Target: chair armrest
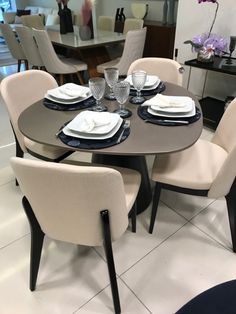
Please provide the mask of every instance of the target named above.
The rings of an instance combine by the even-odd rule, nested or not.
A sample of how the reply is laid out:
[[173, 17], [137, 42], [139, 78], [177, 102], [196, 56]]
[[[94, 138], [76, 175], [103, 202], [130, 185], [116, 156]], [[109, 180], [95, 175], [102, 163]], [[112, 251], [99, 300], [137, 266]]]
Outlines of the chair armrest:
[[14, 24], [15, 22], [15, 20], [16, 12], [4, 12], [2, 13], [3, 17], [3, 20], [5, 24]]

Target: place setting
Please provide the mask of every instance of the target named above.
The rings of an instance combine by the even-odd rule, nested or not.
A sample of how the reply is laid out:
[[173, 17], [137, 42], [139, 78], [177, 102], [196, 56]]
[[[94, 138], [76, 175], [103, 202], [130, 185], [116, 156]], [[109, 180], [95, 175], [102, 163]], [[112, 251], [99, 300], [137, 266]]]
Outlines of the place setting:
[[199, 109], [195, 106], [195, 102], [191, 97], [181, 96], [169, 96], [159, 94], [145, 101], [138, 109], [138, 115], [147, 123], [151, 123], [166, 126], [181, 126], [190, 124], [195, 122], [200, 119], [201, 113]]
[[130, 120], [123, 120], [118, 113], [104, 112], [100, 112], [85, 110], [79, 113], [74, 119], [63, 125], [56, 135], [63, 143], [69, 146], [75, 147], [83, 149], [96, 149], [109, 147], [118, 144], [122, 142], [129, 136], [130, 132]]
[[92, 95], [91, 91], [89, 87], [79, 85], [72, 83], [67, 83], [53, 89], [48, 90], [44, 98], [43, 103], [47, 108], [55, 110], [67, 111], [71, 111], [80, 109], [84, 109], [92, 107], [95, 105], [96, 101]]
[[129, 82], [130, 86], [130, 96], [132, 96], [130, 99], [130, 103], [139, 105], [143, 103], [146, 99], [145, 96], [150, 96], [155, 95], [164, 91], [165, 90], [165, 86], [158, 76], [154, 75], [148, 75], [145, 71], [139, 70], [137, 70], [132, 72], [132, 74], [128, 75], [125, 81]]

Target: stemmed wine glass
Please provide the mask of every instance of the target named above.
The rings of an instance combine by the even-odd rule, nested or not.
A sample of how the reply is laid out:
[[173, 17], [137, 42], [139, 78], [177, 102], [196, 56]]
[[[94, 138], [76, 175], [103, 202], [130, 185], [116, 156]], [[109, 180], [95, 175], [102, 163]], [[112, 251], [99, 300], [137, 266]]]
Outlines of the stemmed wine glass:
[[106, 111], [107, 109], [107, 107], [102, 104], [101, 101], [102, 97], [104, 96], [105, 90], [105, 79], [100, 77], [96, 77], [89, 79], [89, 87], [91, 92], [93, 96], [96, 100], [96, 104], [95, 106], [91, 108], [91, 110], [100, 112], [102, 111]]
[[105, 79], [110, 89], [110, 92], [104, 96], [106, 97], [104, 98], [111, 100], [115, 100], [115, 96], [113, 90], [113, 86], [118, 82], [119, 74], [119, 70], [116, 68], [106, 68], [104, 71], [104, 73]]
[[145, 84], [147, 76], [147, 74], [146, 72], [141, 70], [137, 70], [132, 72], [132, 83], [137, 92], [135, 96], [130, 99], [130, 102], [134, 104], [141, 104], [146, 100], [145, 97], [141, 96], [141, 91], [143, 88]]
[[115, 84], [113, 88], [116, 99], [119, 104], [119, 109], [115, 110], [114, 112], [118, 113], [122, 118], [125, 118], [131, 116], [131, 111], [125, 108], [125, 103], [127, 100], [129, 96], [130, 89], [130, 85], [129, 82], [125, 81], [121, 81], [116, 84]]

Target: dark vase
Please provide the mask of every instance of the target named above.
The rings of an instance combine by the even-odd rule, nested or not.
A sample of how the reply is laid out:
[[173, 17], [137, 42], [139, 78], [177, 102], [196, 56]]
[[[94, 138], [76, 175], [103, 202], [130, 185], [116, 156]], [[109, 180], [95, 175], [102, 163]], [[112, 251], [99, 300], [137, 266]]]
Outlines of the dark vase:
[[65, 21], [66, 32], [74, 32], [72, 18], [71, 10], [66, 6], [68, 5], [64, 5], [64, 10], [63, 8], [64, 13]]
[[87, 25], [90, 29], [91, 33], [91, 39], [95, 38], [94, 37], [94, 33], [93, 24], [92, 12], [91, 11], [91, 15]]
[[61, 3], [58, 3], [58, 13], [60, 21], [60, 33], [62, 34], [66, 34], [67, 30], [66, 32], [66, 22], [65, 13], [63, 9], [62, 10], [62, 6]]

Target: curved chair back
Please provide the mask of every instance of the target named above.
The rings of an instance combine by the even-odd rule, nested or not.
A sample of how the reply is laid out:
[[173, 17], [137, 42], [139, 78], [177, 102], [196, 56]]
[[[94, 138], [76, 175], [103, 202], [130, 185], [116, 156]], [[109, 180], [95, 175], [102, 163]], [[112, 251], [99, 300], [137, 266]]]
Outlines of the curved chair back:
[[4, 78], [1, 83], [0, 88], [2, 97], [7, 109], [11, 123], [17, 139], [19, 143], [22, 150], [26, 153], [26, 149], [24, 143], [24, 138], [23, 134], [19, 130], [17, 121], [22, 111], [34, 103], [42, 99], [48, 90], [57, 87], [58, 85], [55, 79], [48, 73], [44, 71], [38, 70], [30, 70], [14, 74], [13, 74]]
[[143, 28], [144, 29], [138, 30], [130, 31], [127, 33], [124, 47], [122, 55], [118, 63], [118, 64], [115, 65], [119, 70], [120, 75], [126, 75], [129, 68], [132, 63], [136, 60], [142, 57], [146, 37], [146, 33], [147, 29]]
[[236, 177], [236, 143], [235, 128], [236, 106], [236, 97], [230, 104], [223, 115], [213, 137], [212, 142], [220, 146], [228, 152], [228, 156], [225, 161], [222, 167], [214, 180], [208, 194], [209, 197], [218, 197], [227, 195], [231, 187], [233, 182]]
[[9, 24], [1, 24], [0, 22], [0, 30], [6, 42], [10, 52], [15, 59], [20, 60], [25, 60], [27, 59], [25, 54], [13, 31]]
[[128, 70], [128, 75], [132, 73], [135, 70], [142, 70], [146, 71], [149, 75], [157, 75], [162, 81], [166, 81], [172, 83], [182, 86], [183, 76], [182, 66], [176, 61], [171, 59], [165, 58], [144, 58], [137, 60], [132, 63]]
[[98, 21], [98, 29], [101, 30], [108, 31], [112, 31], [112, 32], [114, 31], [115, 21], [114, 17], [110, 16], [99, 16]]
[[51, 238], [77, 244], [93, 246], [102, 245], [103, 238], [100, 211], [107, 209], [109, 213], [112, 241], [118, 238], [126, 231], [128, 224], [128, 213], [125, 198], [124, 185], [121, 174], [116, 170], [104, 167], [96, 167], [60, 164], [38, 161], [22, 159], [13, 157], [11, 161], [12, 166], [22, 191], [28, 200], [43, 232]]
[[44, 64], [41, 57], [39, 53], [38, 47], [33, 36], [33, 31], [29, 27], [23, 26], [16, 26], [15, 29], [20, 40], [21, 45], [27, 58], [29, 63], [33, 66], [39, 67], [43, 67], [45, 65]]
[[21, 16], [22, 23], [23, 25], [28, 27], [42, 30], [45, 29], [43, 21], [43, 17], [39, 15], [25, 15]]
[[143, 28], [143, 23], [144, 23], [143, 19], [131, 18], [126, 18], [124, 24], [123, 34], [127, 34], [128, 31], [134, 30], [138, 30]]

